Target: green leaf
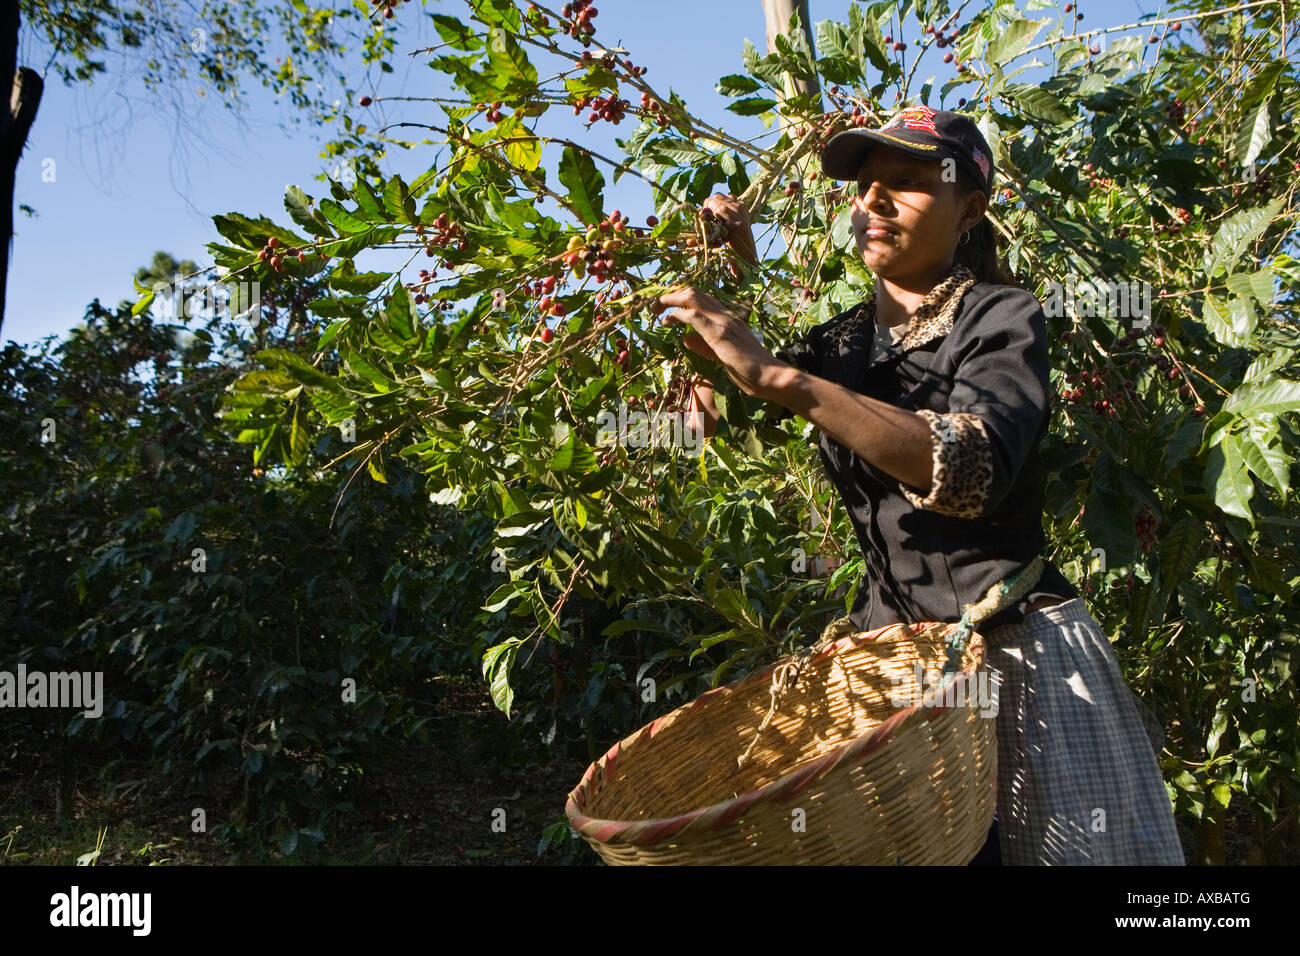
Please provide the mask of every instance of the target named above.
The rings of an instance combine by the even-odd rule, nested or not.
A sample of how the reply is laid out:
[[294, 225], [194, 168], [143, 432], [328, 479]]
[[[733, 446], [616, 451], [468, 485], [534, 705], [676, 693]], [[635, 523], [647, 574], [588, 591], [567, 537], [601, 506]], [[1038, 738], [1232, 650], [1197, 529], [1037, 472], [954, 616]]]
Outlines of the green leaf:
[[1254, 272], [1236, 272], [1226, 278], [1225, 283], [1234, 294], [1257, 303], [1267, 311], [1271, 309], [1273, 302], [1273, 287], [1275, 276], [1273, 269], [1267, 266]]
[[347, 418], [355, 418], [357, 409], [356, 403], [344, 398], [341, 393], [336, 393], [320, 390], [308, 393], [313, 404], [322, 415], [332, 424], [340, 422]]
[[1222, 441], [1209, 450], [1205, 474], [1206, 487], [1213, 489], [1215, 503], [1225, 514], [1236, 516], [1253, 523], [1253, 515], [1250, 505], [1253, 487], [1240, 447], [1234, 434], [1226, 434]]
[[266, 364], [279, 366], [284, 369], [296, 380], [306, 385], [340, 392], [341, 387], [336, 378], [320, 371], [296, 353], [280, 348], [260, 350], [253, 357]]
[[243, 249], [255, 249], [262, 246], [270, 236], [275, 236], [287, 245], [303, 245], [301, 238], [282, 228], [271, 220], [263, 216], [255, 220], [236, 212], [231, 212], [223, 215], [214, 215], [212, 219], [214, 226], [221, 235]]
[[354, 235], [370, 231], [371, 225], [357, 218], [345, 209], [336, 201], [332, 199], [322, 199], [320, 204], [321, 212], [329, 222], [343, 232]]
[[565, 146], [558, 168], [558, 180], [568, 191], [567, 197], [583, 218], [584, 224], [593, 226], [605, 218], [602, 193], [604, 182], [603, 177], [588, 154], [571, 146]]
[[516, 581], [512, 580], [504, 583], [493, 592], [487, 599], [481, 609], [487, 612], [494, 613], [506, 607], [511, 601], [520, 596], [521, 590], [527, 586], [525, 582]]
[[344, 359], [345, 366], [356, 375], [371, 383], [379, 391], [385, 393], [392, 391], [394, 383], [376, 368], [359, 355], [349, 352]]
[[1068, 106], [1058, 97], [1041, 87], [1024, 84], [1009, 84], [1004, 87], [1004, 95], [1014, 103], [1019, 110], [1029, 117], [1052, 126], [1062, 126], [1072, 124], [1076, 119], [1076, 112]]
[[746, 644], [753, 644], [753, 638], [740, 629], [731, 629], [699, 639], [698, 646], [689, 654], [688, 662], [694, 662], [695, 658], [712, 647], [728, 641], [738, 640]]
[[385, 186], [383, 196], [384, 208], [390, 221], [405, 221], [414, 225], [417, 221], [414, 199], [411, 196], [407, 186], [398, 175], [393, 175]]
[[519, 44], [509, 32], [500, 26], [494, 26], [488, 31], [489, 68], [486, 77], [493, 87], [504, 92], [509, 91], [525, 92], [535, 88], [538, 80], [538, 72]]
[[593, 451], [578, 436], [576, 431], [571, 431], [558, 447], [547, 465], [548, 469], [555, 471], [574, 471], [580, 473], [585, 473], [595, 469], [596, 461]]
[[730, 97], [741, 96], [761, 90], [761, 84], [749, 77], [742, 74], [731, 74], [721, 78], [716, 88], [722, 94]]
[[1251, 166], [1272, 139], [1272, 126], [1269, 115], [1269, 100], [1265, 100], [1256, 110], [1253, 116], [1248, 116], [1238, 132], [1237, 143], [1238, 162], [1242, 166]]
[[728, 104], [726, 109], [739, 115], [744, 116], [757, 115], [774, 109], [777, 105], [777, 100], [761, 97], [748, 97]]
[[572, 431], [555, 452], [546, 466], [552, 470], [565, 471], [571, 467], [574, 455], [574, 448], [577, 437]]
[[[1068, 39], [1057, 44], [1055, 48], [1056, 72], [1060, 74], [1066, 73], [1072, 64], [1084, 59], [1086, 55], [1086, 45], [1078, 40]], [[1100, 79], [1104, 82], [1104, 78], [1091, 73], [1083, 73], [1083, 77], [1094, 77]], [[1076, 93], [1081, 96], [1086, 94], [1080, 89], [1076, 89]]]
[[353, 185], [353, 193], [357, 201], [359, 213], [364, 213], [370, 223], [383, 222], [386, 218], [386, 213], [379, 198], [373, 191], [368, 183], [363, 179], [358, 178]]
[[409, 290], [404, 286], [398, 286], [384, 311], [384, 320], [390, 330], [400, 338], [403, 343], [411, 343], [416, 339], [415, 322], [416, 308]]
[[[1231, 798], [1231, 789], [1229, 785], [1222, 782], [1218, 782], [1211, 787], [1211, 795], [1215, 801], [1222, 809], [1226, 809], [1229, 805]], [[1216, 741], [1216, 750], [1217, 748], [1217, 739]]]
[[1223, 410], [1244, 417], [1254, 417], [1264, 413], [1275, 414], [1300, 411], [1300, 382], [1274, 377], [1270, 377], [1261, 383], [1243, 385], [1224, 403]]
[[1207, 277], [1212, 279], [1220, 272], [1232, 267], [1248, 248], [1265, 230], [1282, 205], [1282, 199], [1274, 199], [1264, 207], [1245, 210], [1230, 217], [1220, 226], [1205, 253], [1203, 263]]
[[1232, 695], [1225, 695], [1218, 703], [1209, 734], [1206, 741], [1206, 749], [1208, 756], [1212, 758], [1217, 754], [1219, 743], [1223, 734], [1227, 729], [1232, 699]]
[[308, 433], [301, 420], [301, 413], [299, 409], [295, 408], [292, 420], [288, 448], [288, 463], [296, 466], [305, 461], [310, 448], [310, 441]]
[[1029, 44], [1044, 24], [1051, 22], [1047, 19], [1036, 21], [1020, 18], [1011, 21], [1003, 27], [989, 44], [984, 56], [985, 60], [991, 64], [1003, 65], [1016, 58]]
[[539, 165], [542, 157], [542, 150], [541, 141], [536, 137], [528, 134], [526, 129], [520, 124], [521, 129], [509, 134], [511, 138], [506, 145], [505, 151], [506, 159], [513, 165], [525, 171], [535, 171]]
[[828, 20], [818, 22], [815, 27], [816, 44], [824, 56], [818, 60], [817, 66], [822, 75], [831, 82], [845, 85], [861, 83], [864, 78], [862, 70], [866, 55], [859, 38], [856, 43], [843, 24]]
[[776, 54], [771, 54], [760, 56], [750, 40], [746, 37], [742, 51], [742, 60], [746, 69], [753, 75], [770, 83], [779, 82], [785, 70]]
[[267, 398], [280, 399], [289, 391], [299, 386], [298, 382], [284, 371], [277, 369], [258, 369], [244, 375], [230, 386], [230, 393], [259, 396]]
[[833, 248], [842, 252], [847, 251], [854, 242], [854, 235], [852, 221], [853, 207], [849, 205], [842, 209], [834, 218], [831, 230], [831, 240]]
[[1130, 497], [1124, 492], [1121, 474], [1104, 458], [1098, 461], [1092, 473], [1083, 522], [1085, 534], [1090, 548], [1100, 548], [1105, 551], [1108, 566], [1117, 566], [1127, 562], [1137, 553], [1137, 544], [1133, 532], [1133, 519], [1130, 509]]
[[307, 306], [309, 312], [319, 316], [331, 318], [360, 318], [366, 302], [365, 297], [346, 297], [340, 298], [322, 297], [310, 301]]
[[482, 41], [472, 29], [453, 17], [441, 14], [430, 14], [438, 33], [443, 42], [455, 49], [466, 51], [475, 51], [481, 49]]
[[702, 557], [695, 548], [679, 537], [665, 534], [648, 522], [634, 521], [627, 524], [627, 531], [643, 545], [648, 559], [667, 568], [683, 568], [696, 566], [701, 563]]
[[733, 622], [747, 625], [753, 627], [758, 627], [758, 622], [754, 619], [753, 612], [749, 600], [740, 589], [729, 587], [723, 587], [714, 592], [713, 601], [718, 611], [725, 617]]
[[512, 0], [469, 0], [469, 5], [479, 19], [488, 25], [502, 27], [513, 33], [518, 33], [522, 25], [520, 12]]
[[571, 400], [575, 413], [582, 413], [608, 385], [612, 379], [614, 373], [612, 369], [603, 376], [590, 382], [574, 395]]
[[137, 302], [132, 305], [131, 312], [131, 316], [137, 316], [151, 305], [155, 298], [155, 293], [151, 290], [144, 294]]
[[490, 691], [494, 704], [509, 717], [514, 695], [509, 683], [510, 672], [514, 664], [518, 646], [524, 642], [520, 638], [512, 638], [488, 649], [484, 655], [482, 668], [484, 676], [490, 681]]
[[174, 542], [182, 549], [188, 542], [196, 525], [196, 514], [186, 511], [177, 516], [171, 523], [164, 535], [163, 542]]
[[1245, 348], [1251, 344], [1250, 334], [1254, 324], [1250, 319], [1254, 313], [1240, 307], [1240, 298], [1234, 298], [1231, 302], [1239, 304], [1235, 309], [1227, 302], [1211, 293], [1206, 293], [1202, 313], [1202, 319], [1211, 335], [1220, 343], [1231, 348]]
[[[1185, 516], [1178, 519], [1173, 526], [1161, 534], [1158, 545], [1160, 586], [1149, 590], [1145, 626], [1164, 624], [1162, 609], [1167, 608], [1176, 586], [1189, 577], [1200, 558], [1201, 534], [1196, 522]], [[1161, 614], [1160, 618], [1153, 620], [1157, 612]]]
[[1264, 482], [1285, 495], [1288, 494], [1291, 459], [1281, 447], [1259, 443], [1248, 435], [1238, 435], [1237, 438], [1243, 458], [1248, 468]]
[[601, 635], [612, 637], [619, 636], [630, 631], [644, 631], [650, 633], [668, 633], [668, 628], [661, 623], [643, 620], [624, 620], [616, 620], [604, 628]]
[[353, 272], [346, 274], [332, 273], [326, 276], [325, 280], [330, 288], [349, 293], [363, 295], [367, 294], [392, 277], [390, 273], [378, 272], [371, 272], [357, 273]]
[[319, 211], [312, 208], [310, 198], [300, 187], [287, 186], [283, 204], [293, 220], [318, 237], [333, 237], [334, 231]]
[[532, 508], [508, 514], [497, 523], [496, 530], [499, 537], [516, 537], [531, 533], [551, 519], [551, 512], [540, 510], [536, 510]]
[[383, 325], [375, 324], [368, 331], [368, 337], [381, 350], [394, 355], [401, 355], [405, 353], [406, 349], [402, 340], [390, 332]]
[[1289, 60], [1284, 58], [1273, 58], [1262, 65], [1250, 78], [1241, 91], [1236, 107], [1243, 111], [1248, 111], [1270, 96], [1274, 91], [1280, 78], [1289, 64]]
[[647, 144], [643, 155], [650, 159], [661, 158], [675, 164], [694, 164], [710, 155], [701, 148], [688, 140], [670, 137], [662, 137]]

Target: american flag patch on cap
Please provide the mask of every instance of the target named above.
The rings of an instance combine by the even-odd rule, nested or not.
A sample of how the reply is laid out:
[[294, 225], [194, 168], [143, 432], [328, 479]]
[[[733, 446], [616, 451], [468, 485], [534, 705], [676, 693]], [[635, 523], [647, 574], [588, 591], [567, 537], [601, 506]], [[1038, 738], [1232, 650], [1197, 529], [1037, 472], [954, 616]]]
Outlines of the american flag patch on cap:
[[978, 147], [972, 147], [972, 157], [974, 161], [980, 169], [986, 181], [989, 175], [989, 161]]

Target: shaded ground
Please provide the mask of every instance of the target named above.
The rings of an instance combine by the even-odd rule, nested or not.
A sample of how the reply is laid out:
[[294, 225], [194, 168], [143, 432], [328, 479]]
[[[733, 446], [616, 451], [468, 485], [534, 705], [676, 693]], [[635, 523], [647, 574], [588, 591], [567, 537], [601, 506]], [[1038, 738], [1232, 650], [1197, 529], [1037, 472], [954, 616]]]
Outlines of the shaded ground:
[[[115, 767], [115, 783], [101, 783], [95, 767], [85, 767], [63, 820], [58, 820], [56, 783], [10, 772], [0, 773], [0, 863], [70, 864], [99, 847], [97, 865], [270, 863], [456, 865], [598, 864], [596, 855], [562, 823], [565, 798], [587, 767], [587, 759], [561, 756], [539, 762], [537, 745], [501, 749], [506, 719], [491, 705], [479, 684], [471, 681], [452, 686], [439, 705], [444, 713], [430, 723], [430, 743], [409, 745], [396, 757], [371, 772], [369, 781], [355, 797], [359, 808], [346, 815], [321, 847], [286, 857], [278, 844], [249, 847], [235, 856], [212, 835], [190, 832], [190, 800], [166, 804], [151, 800], [131, 767]], [[1225, 842], [1227, 865], [1255, 865], [1265, 862], [1252, 814], [1238, 800], [1229, 810]], [[1192, 826], [1180, 817], [1178, 827], [1188, 862], [1196, 860], [1196, 840]], [[553, 840], [539, 857], [539, 844], [549, 827]], [[7, 766], [14, 766], [15, 751], [2, 755]]]
[[[101, 846], [96, 865], [147, 864], [365, 864], [516, 865], [597, 863], [599, 858], [565, 826], [539, 858], [539, 844], [546, 829], [564, 820], [564, 800], [588, 766], [585, 759], [560, 757], [537, 762], [540, 746], [497, 756], [506, 719], [486, 698], [481, 685], [452, 686], [439, 704], [444, 713], [429, 723], [431, 741], [406, 745], [397, 756], [376, 768], [354, 798], [359, 808], [347, 814], [314, 853], [305, 845], [290, 859], [278, 844], [254, 845], [235, 855], [211, 834], [195, 834], [189, 829], [193, 800], [153, 801], [140, 785], [143, 769], [117, 766], [114, 784], [99, 781], [96, 767], [83, 767], [64, 820], [59, 821], [56, 781], [0, 772], [0, 862], [69, 865]], [[3, 755], [5, 764], [22, 763], [12, 751]], [[209, 831], [219, 821], [209, 817]]]

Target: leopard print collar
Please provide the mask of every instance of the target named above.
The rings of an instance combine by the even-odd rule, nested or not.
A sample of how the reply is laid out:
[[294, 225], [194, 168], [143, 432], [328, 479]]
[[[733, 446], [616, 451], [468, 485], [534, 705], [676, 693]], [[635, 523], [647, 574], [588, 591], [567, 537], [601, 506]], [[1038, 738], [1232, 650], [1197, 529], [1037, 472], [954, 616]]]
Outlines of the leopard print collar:
[[[950, 332], [956, 315], [966, 291], [976, 283], [976, 278], [969, 268], [958, 262], [943, 281], [928, 293], [911, 318], [907, 335], [900, 344], [900, 348], [905, 351], [917, 348]], [[874, 295], [872, 299], [874, 312]]]
[[[951, 332], [956, 313], [967, 290], [977, 282], [976, 277], [965, 264], [956, 263], [944, 279], [927, 294], [910, 320], [907, 333], [897, 347], [901, 351], [911, 351]], [[864, 326], [871, 328], [875, 325], [876, 313], [874, 293], [856, 310], [830, 330], [832, 340], [841, 344], [852, 334]]]

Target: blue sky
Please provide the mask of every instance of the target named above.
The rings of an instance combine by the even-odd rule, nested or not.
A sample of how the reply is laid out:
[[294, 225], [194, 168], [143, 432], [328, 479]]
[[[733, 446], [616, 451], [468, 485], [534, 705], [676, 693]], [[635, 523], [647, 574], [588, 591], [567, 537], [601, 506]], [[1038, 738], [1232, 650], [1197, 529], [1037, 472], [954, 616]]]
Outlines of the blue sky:
[[[211, 222], [212, 215], [232, 211], [290, 222], [282, 206], [285, 186], [294, 183], [318, 198], [328, 194], [320, 152], [332, 131], [292, 125], [293, 107], [264, 87], [246, 85], [249, 110], [238, 120], [210, 94], [197, 114], [176, 117], [148, 96], [139, 82], [127, 76], [127, 63], [112, 54], [104, 58], [110, 75], [69, 89], [49, 73], [37, 118], [17, 172], [15, 201], [35, 207], [36, 219], [17, 212], [8, 283], [8, 302], [0, 339], [31, 343], [50, 334], [62, 336], [82, 319], [86, 305], [97, 296], [106, 306], [137, 298], [130, 276], [160, 249], [207, 266], [206, 242], [221, 241]], [[724, 111], [729, 100], [714, 90], [718, 77], [741, 70], [744, 38], [765, 50], [765, 23], [760, 0], [598, 0], [597, 38], [608, 46], [621, 42], [655, 88], [677, 90], [698, 116], [740, 138], [762, 134], [762, 122]], [[387, 28], [399, 31], [393, 74], [357, 69], [357, 91], [384, 96], [450, 95], [447, 77], [406, 52], [438, 42], [427, 12], [465, 16], [464, 0], [403, 4]], [[554, 110], [545, 120], [546, 131], [576, 139], [613, 158], [620, 158], [613, 137], [626, 138], [635, 128], [635, 119], [583, 129], [582, 118]], [[1163, 8], [1124, 0], [1086, 3], [1080, 28], [1127, 24]], [[639, 225], [652, 210], [650, 189], [634, 177], [626, 176], [606, 190], [607, 208], [618, 208]], [[411, 179], [434, 163], [433, 146], [390, 151], [385, 169]], [[377, 117], [389, 122], [444, 115], [430, 104], [406, 103], [389, 104]], [[50, 52], [23, 28], [19, 62], [41, 71]], [[847, 20], [847, 0], [810, 0], [810, 20]], [[936, 90], [951, 73], [934, 49], [916, 81], [937, 73]], [[1062, 3], [1029, 13], [1031, 17], [1065, 16]], [[914, 26], [902, 34], [908, 42], [918, 33]], [[358, 267], [378, 268], [374, 260]]]

